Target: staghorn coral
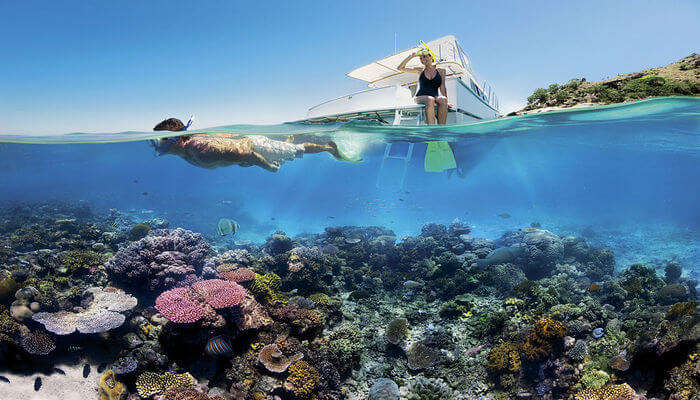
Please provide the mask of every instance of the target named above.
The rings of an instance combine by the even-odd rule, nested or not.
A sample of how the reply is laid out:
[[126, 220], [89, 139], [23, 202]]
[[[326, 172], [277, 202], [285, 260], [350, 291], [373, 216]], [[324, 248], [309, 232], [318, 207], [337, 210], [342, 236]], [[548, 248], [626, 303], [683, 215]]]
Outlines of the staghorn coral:
[[176, 373], [166, 372], [161, 374], [153, 372], [143, 372], [137, 379], [135, 384], [138, 395], [143, 398], [147, 398], [154, 395], [164, 393], [171, 389], [193, 387], [196, 383], [196, 381], [192, 375], [188, 373]]
[[577, 393], [574, 397], [575, 400], [631, 400], [635, 397], [635, 392], [628, 384], [624, 383], [623, 384], [613, 385], [608, 385], [598, 389], [587, 389]]
[[505, 371], [516, 372], [520, 369], [522, 364], [518, 347], [515, 343], [507, 341], [491, 349], [488, 355], [487, 362], [488, 367], [496, 371]]
[[407, 319], [403, 318], [398, 318], [391, 321], [386, 327], [385, 336], [391, 344], [397, 345], [405, 340], [408, 334], [408, 323]]
[[300, 360], [304, 357], [302, 353], [297, 353], [289, 357], [283, 355], [277, 343], [273, 343], [262, 348], [258, 356], [258, 360], [269, 372], [281, 373], [286, 371], [291, 364]]
[[106, 265], [108, 271], [114, 278], [131, 285], [143, 286], [152, 291], [171, 287], [191, 276], [201, 273], [211, 251], [210, 246], [201, 235], [180, 228], [173, 230], [161, 229], [152, 231], [145, 237], [119, 250], [115, 255]]
[[286, 390], [294, 394], [295, 397], [299, 399], [309, 399], [313, 395], [320, 378], [318, 370], [305, 361], [301, 360], [294, 363], [288, 369], [289, 374], [285, 382], [284, 386]]
[[100, 377], [98, 386], [99, 400], [120, 400], [125, 392], [126, 392], [126, 388], [124, 384], [116, 380], [115, 372], [111, 370], [106, 370]]

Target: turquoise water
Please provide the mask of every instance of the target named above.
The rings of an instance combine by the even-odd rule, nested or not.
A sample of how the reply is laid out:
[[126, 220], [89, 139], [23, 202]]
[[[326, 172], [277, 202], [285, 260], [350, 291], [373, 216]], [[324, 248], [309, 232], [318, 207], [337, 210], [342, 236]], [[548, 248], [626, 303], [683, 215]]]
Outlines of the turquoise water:
[[[322, 125], [285, 124], [268, 126], [234, 125], [194, 131], [239, 134], [259, 134], [282, 140], [288, 135], [303, 133], [332, 139], [348, 154], [362, 156], [361, 164], [335, 161], [329, 154], [310, 154], [285, 164], [275, 174], [256, 167], [231, 167], [208, 170], [197, 168], [172, 155], [157, 157], [145, 140], [158, 136], [154, 132], [90, 133], [49, 136], [0, 136], [1, 167], [2, 203], [54, 200], [85, 202], [97, 210], [118, 209], [144, 219], [162, 216], [172, 224], [203, 233], [222, 246], [234, 246], [235, 241], [260, 241], [277, 229], [293, 234], [322, 231], [329, 225], [382, 225], [395, 231], [399, 235], [417, 233], [425, 222], [449, 223], [456, 218], [475, 226], [475, 234], [495, 238], [505, 230], [528, 226], [534, 221], [561, 235], [587, 233], [590, 241], [615, 249], [618, 264], [640, 261], [660, 264], [673, 257], [693, 268], [700, 260], [697, 242], [700, 229], [700, 161], [700, 98], [660, 98], [629, 104], [507, 118], [466, 125], [437, 127], [394, 127], [364, 122]], [[450, 142], [464, 175], [424, 172], [426, 140], [444, 140]], [[391, 158], [379, 172], [386, 144], [392, 143], [392, 154], [405, 154], [409, 141], [416, 144], [401, 188], [403, 161]], [[242, 227], [236, 238], [218, 238], [215, 234], [215, 222], [221, 217], [236, 219]]]
[[[168, 371], [191, 374], [209, 395], [231, 393], [226, 398], [300, 400], [398, 400], [399, 385], [403, 399], [493, 400], [498, 393], [528, 399], [592, 398], [580, 384], [589, 373], [613, 376], [609, 384], [626, 384], [656, 400], [686, 390], [683, 381], [695, 367], [699, 327], [695, 301], [700, 268], [700, 98], [660, 98], [621, 105], [519, 116], [461, 126], [393, 127], [364, 121], [323, 125], [286, 124], [266, 126], [236, 125], [199, 130], [189, 133], [217, 133], [257, 142], [305, 136], [304, 142], [333, 143], [353, 162], [341, 161], [324, 152], [285, 161], [276, 173], [256, 166], [202, 169], [173, 154], [157, 155], [152, 142], [160, 136], [152, 132], [86, 133], [46, 136], [0, 136], [0, 399], [94, 398], [100, 373], [114, 371], [134, 399], [143, 377]], [[458, 169], [426, 173], [426, 150], [430, 141], [448, 142]], [[279, 345], [290, 360], [304, 356], [282, 373], [262, 362], [266, 349]]]

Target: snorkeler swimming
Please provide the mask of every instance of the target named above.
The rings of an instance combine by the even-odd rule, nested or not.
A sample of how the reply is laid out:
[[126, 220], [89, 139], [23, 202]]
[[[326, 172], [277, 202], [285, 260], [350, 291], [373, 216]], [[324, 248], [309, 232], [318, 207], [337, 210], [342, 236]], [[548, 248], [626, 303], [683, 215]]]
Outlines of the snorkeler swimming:
[[[236, 135], [217, 133], [205, 133], [207, 134], [185, 135], [168, 138], [161, 138], [150, 141], [158, 155], [171, 154], [179, 156], [191, 164], [202, 168], [211, 169], [234, 165], [238, 165], [243, 167], [258, 166], [272, 172], [277, 172], [284, 162], [299, 158], [308, 153], [314, 153], [327, 152], [338, 160], [343, 161], [359, 162], [359, 159], [351, 159], [342, 154], [335, 142], [325, 139], [314, 138], [314, 141], [304, 136], [291, 136], [285, 141], [272, 140], [264, 136], [248, 135]], [[167, 124], [179, 131], [183, 131], [184, 124]], [[156, 129], [164, 124], [167, 120], [157, 125]]]

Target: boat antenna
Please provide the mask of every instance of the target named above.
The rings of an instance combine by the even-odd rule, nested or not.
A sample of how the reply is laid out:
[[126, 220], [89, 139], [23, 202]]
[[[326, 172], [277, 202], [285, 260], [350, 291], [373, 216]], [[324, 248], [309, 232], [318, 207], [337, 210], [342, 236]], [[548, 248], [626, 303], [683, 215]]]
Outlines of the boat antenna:
[[397, 34], [395, 31], [394, 38], [394, 54], [398, 53], [397, 52]]

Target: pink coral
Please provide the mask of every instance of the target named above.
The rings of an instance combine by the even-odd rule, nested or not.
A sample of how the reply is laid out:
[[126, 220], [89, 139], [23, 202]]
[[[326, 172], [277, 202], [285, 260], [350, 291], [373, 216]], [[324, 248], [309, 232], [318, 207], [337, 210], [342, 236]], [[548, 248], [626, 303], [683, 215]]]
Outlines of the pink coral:
[[201, 306], [190, 298], [190, 290], [187, 288], [177, 288], [162, 293], [156, 300], [155, 308], [164, 316], [171, 321], [177, 323], [192, 323], [197, 321], [204, 316], [204, 311]]
[[239, 304], [244, 297], [246, 293], [244, 288], [236, 283], [217, 279], [211, 279], [193, 283], [192, 288], [203, 293], [206, 302], [211, 306], [216, 309], [231, 307]]
[[230, 271], [225, 271], [220, 273], [220, 276], [226, 280], [239, 283], [240, 282], [252, 281], [255, 277], [255, 272], [248, 268], [237, 268], [236, 270]]

